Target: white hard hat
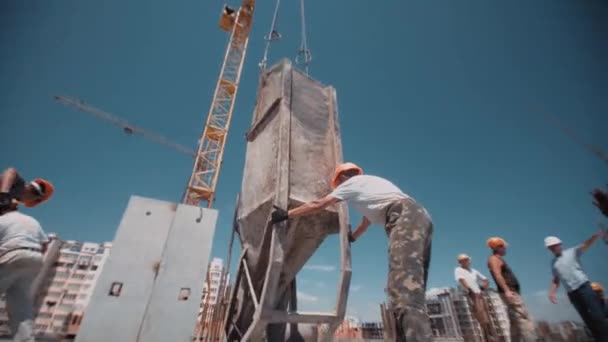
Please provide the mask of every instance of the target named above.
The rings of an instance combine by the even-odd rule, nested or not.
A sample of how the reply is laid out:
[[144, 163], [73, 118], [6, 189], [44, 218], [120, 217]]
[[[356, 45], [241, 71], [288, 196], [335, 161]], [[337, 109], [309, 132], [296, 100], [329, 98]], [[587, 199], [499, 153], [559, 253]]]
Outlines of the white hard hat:
[[563, 243], [562, 242], [560, 239], [554, 236], [549, 236], [544, 239], [545, 248], [546, 247], [548, 247], [553, 246], [559, 244]]
[[465, 259], [469, 259], [470, 261], [470, 257], [466, 254], [459, 254], [457, 258], [458, 261], [464, 260]]

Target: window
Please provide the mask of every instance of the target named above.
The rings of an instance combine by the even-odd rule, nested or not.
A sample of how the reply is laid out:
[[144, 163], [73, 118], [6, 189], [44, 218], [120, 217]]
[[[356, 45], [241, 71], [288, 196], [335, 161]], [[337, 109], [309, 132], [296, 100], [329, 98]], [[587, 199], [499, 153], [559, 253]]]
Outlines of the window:
[[72, 309], [73, 305], [69, 304], [63, 304], [63, 303], [58, 306], [58, 309], [63, 312], [70, 311]]
[[72, 279], [78, 279], [80, 280], [85, 279], [85, 274], [73, 274], [72, 277]]
[[52, 291], [47, 293], [47, 296], [51, 298], [55, 298], [59, 297], [61, 293], [56, 291]]
[[51, 286], [56, 287], [62, 287], [64, 284], [64, 282], [57, 281], [53, 281], [52, 283], [51, 281]]
[[87, 294], [80, 294], [79, 297], [79, 299], [86, 299], [87, 298]]
[[87, 274], [85, 277], [85, 279], [91, 280], [94, 279], [95, 275], [96, 274]]
[[81, 285], [79, 284], [69, 284], [67, 288], [70, 290], [72, 290], [76, 291], [80, 289], [81, 287]]
[[97, 265], [93, 265], [91, 268], [92, 271], [96, 271], [98, 268], [98, 266]]
[[43, 312], [45, 313], [39, 313], [38, 316], [40, 318], [47, 319], [52, 317], [52, 314], [47, 312]]
[[76, 294], [67, 294], [64, 296], [64, 300], [75, 300], [77, 296]]
[[97, 250], [97, 254], [103, 254], [104, 252], [104, 248], [98, 248]]
[[85, 290], [89, 289], [91, 286], [90, 284], [86, 284], [81, 287]]
[[56, 320], [54, 321], [62, 322], [66, 319], [67, 315], [63, 314], [57, 314], [59, 315], [55, 315], [54, 319]]
[[68, 253], [61, 253], [61, 257], [67, 260], [74, 261], [77, 259], [77, 255], [76, 254]]
[[55, 278], [58, 279], [66, 279], [68, 277], [68, 273], [66, 272], [58, 272], [55, 274]]
[[428, 314], [440, 314], [441, 312], [441, 305], [438, 303], [429, 303], [428, 305], [427, 303], [427, 308]]
[[48, 329], [48, 325], [40, 324], [38, 324], [35, 326], [36, 330], [40, 331], [44, 331]]

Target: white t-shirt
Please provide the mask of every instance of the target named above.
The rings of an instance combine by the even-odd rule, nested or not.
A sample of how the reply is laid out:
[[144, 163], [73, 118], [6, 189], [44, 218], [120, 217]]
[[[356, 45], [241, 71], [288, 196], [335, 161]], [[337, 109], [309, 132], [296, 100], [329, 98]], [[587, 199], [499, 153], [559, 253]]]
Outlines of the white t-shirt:
[[13, 211], [0, 216], [0, 252], [18, 247], [35, 248], [40, 249], [42, 244], [43, 243], [48, 241], [48, 239], [37, 220], [18, 211]]
[[369, 175], [359, 175], [350, 178], [338, 186], [329, 196], [345, 201], [352, 205], [357, 211], [369, 219], [372, 223], [385, 225], [386, 221], [385, 213], [388, 206], [397, 200], [410, 198], [399, 189], [399, 188], [389, 181], [380, 177]]
[[463, 278], [465, 282], [474, 293], [480, 293], [481, 291], [478, 281], [482, 281], [488, 279], [475, 269], [471, 268], [470, 271], [460, 266], [456, 267], [454, 272], [456, 281], [460, 284], [459, 280]]

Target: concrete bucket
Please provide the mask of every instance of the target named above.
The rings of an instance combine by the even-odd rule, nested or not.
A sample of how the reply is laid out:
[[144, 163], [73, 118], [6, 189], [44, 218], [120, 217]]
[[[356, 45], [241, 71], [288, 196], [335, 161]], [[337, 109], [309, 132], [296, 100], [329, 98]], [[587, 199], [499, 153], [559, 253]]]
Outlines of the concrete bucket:
[[[331, 191], [330, 183], [335, 168], [342, 160], [342, 155], [337, 113], [335, 88], [321, 84], [294, 68], [289, 60], [284, 60], [262, 74], [252, 126], [247, 135], [248, 142], [244, 173], [235, 222], [243, 248], [225, 322], [226, 337], [227, 341], [287, 341], [302, 340], [302, 335], [298, 333], [297, 322], [315, 325], [326, 324], [325, 335], [330, 335], [343, 320], [350, 278], [350, 248], [347, 240], [348, 220], [346, 208], [340, 205], [309, 217], [294, 219], [275, 225], [269, 223], [273, 205], [283, 208], [293, 207], [325, 195]], [[334, 313], [297, 313], [296, 275], [328, 235], [340, 233], [341, 265], [337, 302]], [[290, 324], [287, 334], [286, 323]], [[320, 335], [319, 339], [329, 339]]]

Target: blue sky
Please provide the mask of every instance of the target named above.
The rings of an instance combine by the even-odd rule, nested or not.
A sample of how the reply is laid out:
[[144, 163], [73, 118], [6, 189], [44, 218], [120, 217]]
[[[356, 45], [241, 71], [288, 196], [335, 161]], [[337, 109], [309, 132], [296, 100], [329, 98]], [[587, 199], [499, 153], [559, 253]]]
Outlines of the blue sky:
[[[557, 308], [549, 304], [543, 292], [548, 286], [550, 256], [541, 243], [548, 234], [560, 236], [568, 245], [580, 242], [595, 232], [600, 215], [591, 204], [589, 190], [608, 181], [606, 165], [546, 123], [538, 108], [557, 116], [589, 142], [608, 150], [607, 49], [605, 42], [608, 8], [602, 1], [526, 1], [494, 2], [476, 0], [465, 3], [450, 1], [386, 1], [380, 6], [367, 1], [308, 1], [307, 6], [309, 46], [313, 53], [311, 76], [337, 88], [345, 159], [359, 163], [367, 172], [390, 179], [429, 208], [435, 223], [432, 260], [428, 287], [452, 286], [456, 254], [465, 252], [472, 256], [474, 266], [486, 273], [486, 238], [497, 234], [510, 242], [508, 260], [520, 279], [534, 316], [549, 319], [577, 318], [564, 297]], [[195, 145], [207, 113], [226, 44], [227, 35], [217, 27], [222, 1], [129, 2], [110, 0], [101, 2], [24, 0], [0, 2], [0, 110], [2, 114], [0, 166], [15, 166], [27, 177], [45, 176], [57, 185], [54, 200], [29, 212], [37, 217], [47, 231], [58, 232], [63, 238], [92, 241], [111, 240], [131, 193], [178, 202], [191, 170], [191, 159], [164, 147], [123, 134], [120, 130], [52, 101], [53, 94], [72, 95], [191, 147]], [[260, 60], [274, 4], [260, 1], [256, 11], [250, 44], [218, 188], [216, 208], [221, 211], [212, 255], [225, 258], [234, 201], [240, 186], [245, 150], [244, 134], [250, 125]], [[353, 288], [348, 312], [364, 319], [376, 320], [378, 303], [382, 301], [386, 274], [386, 240], [382, 228], [374, 227], [353, 246]], [[337, 276], [332, 273], [338, 262], [337, 240], [333, 237], [326, 241], [299, 277], [303, 307], [331, 310]], [[283, 57], [294, 57], [299, 44], [298, 1], [284, 2], [278, 27], [284, 38], [270, 52], [271, 63]], [[591, 278], [608, 285], [605, 244], [597, 243], [582, 259]]]

